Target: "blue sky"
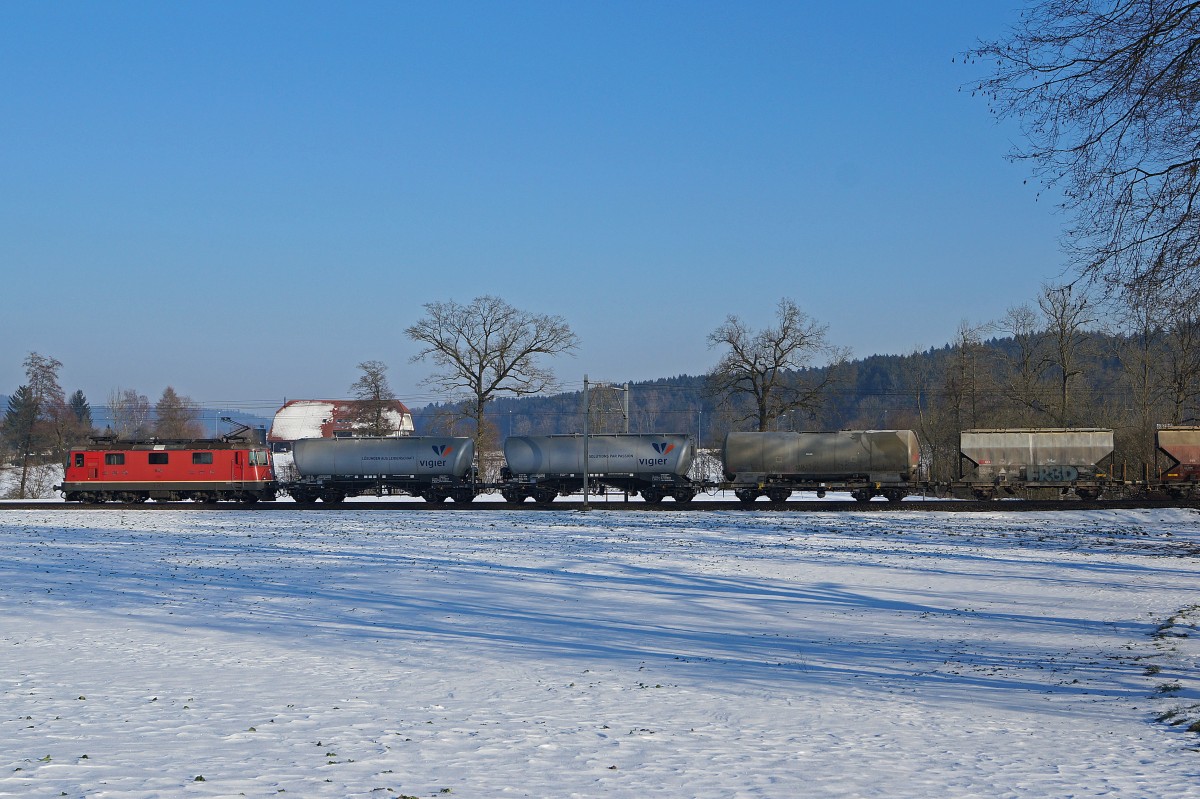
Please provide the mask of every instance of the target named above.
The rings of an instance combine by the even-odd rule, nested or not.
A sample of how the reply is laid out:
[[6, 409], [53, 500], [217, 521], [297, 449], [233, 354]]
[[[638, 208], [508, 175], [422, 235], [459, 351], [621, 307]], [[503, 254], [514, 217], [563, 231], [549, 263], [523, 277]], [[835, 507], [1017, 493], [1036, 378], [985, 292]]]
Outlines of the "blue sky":
[[779, 297], [792, 297], [857, 356], [943, 345], [961, 322], [996, 319], [1062, 273], [1061, 217], [1018, 165], [1005, 160], [1017, 130], [994, 122], [983, 100], [959, 89], [980, 72], [953, 59], [979, 38], [997, 37], [1016, 20], [1016, 3], [864, 2], [852, 4], [794, 2], [110, 3], [5, 4], [0, 12], [0, 253], [7, 299], [0, 317], [0, 393], [23, 382], [22, 360], [31, 349], [63, 361], [62, 383], [101, 405], [115, 388], [134, 388], [155, 400], [167, 384], [203, 403], [271, 406], [287, 398], [345, 396], [363, 359], [387, 362], [393, 387], [411, 405], [441, 398], [419, 383], [429, 373], [402, 332], [430, 302], [494, 294], [525, 310], [563, 315], [583, 341], [578, 354], [553, 362], [562, 382], [635, 380], [706, 371], [717, 359], [705, 338], [729, 313], [767, 324]]

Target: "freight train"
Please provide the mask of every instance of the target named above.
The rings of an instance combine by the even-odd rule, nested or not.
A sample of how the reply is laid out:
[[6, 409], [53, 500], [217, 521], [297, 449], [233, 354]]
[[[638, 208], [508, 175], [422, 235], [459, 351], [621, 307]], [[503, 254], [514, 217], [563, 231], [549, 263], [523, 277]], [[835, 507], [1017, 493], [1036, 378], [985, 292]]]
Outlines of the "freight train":
[[504, 442], [504, 463], [497, 483], [480, 482], [474, 466], [474, 445], [470, 438], [445, 436], [326, 439], [301, 439], [294, 447], [295, 477], [281, 482], [275, 479], [269, 452], [261, 440], [240, 434], [217, 440], [120, 442], [99, 439], [94, 447], [70, 451], [63, 484], [57, 487], [68, 501], [89, 503], [191, 500], [202, 502], [271, 500], [281, 491], [302, 503], [338, 503], [350, 496], [408, 494], [432, 502], [469, 503], [482, 493], [498, 492], [510, 505], [532, 500], [541, 506], [588, 488], [595, 493], [618, 491], [655, 505], [668, 498], [686, 504], [702, 491], [728, 490], [747, 506], [762, 498], [780, 504], [797, 492], [848, 492], [861, 503], [879, 496], [896, 503], [914, 491], [970, 499], [1071, 497], [1085, 500], [1152, 494], [1181, 499], [1200, 497], [1200, 426], [1162, 426], [1156, 433], [1156, 449], [1166, 465], [1131, 481], [1113, 462], [1113, 430], [1092, 428], [982, 429], [961, 432], [959, 476], [948, 484], [934, 484], [922, 475], [921, 444], [912, 430], [850, 430], [814, 433], [782, 432], [728, 433], [721, 454], [721, 480], [691, 476], [697, 450], [688, 435], [674, 434], [512, 436]]

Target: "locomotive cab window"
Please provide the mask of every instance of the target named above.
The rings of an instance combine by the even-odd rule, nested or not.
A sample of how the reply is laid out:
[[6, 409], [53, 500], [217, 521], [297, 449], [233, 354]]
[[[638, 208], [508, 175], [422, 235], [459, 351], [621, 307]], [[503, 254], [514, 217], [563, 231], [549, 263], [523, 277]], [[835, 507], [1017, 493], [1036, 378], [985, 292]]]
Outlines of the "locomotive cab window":
[[195, 465], [213, 464], [213, 452], [194, 452], [192, 455], [192, 463]]
[[125, 453], [105, 453], [105, 465], [125, 465]]
[[263, 450], [251, 450], [249, 454], [249, 461], [250, 465], [268, 465], [268, 459], [267, 452]]
[[148, 462], [152, 465], [163, 465], [168, 463], [168, 453], [164, 452], [152, 452], [148, 454]]
[[74, 453], [74, 463], [75, 467], [84, 467], [84, 458], [85, 457], [83, 453]]

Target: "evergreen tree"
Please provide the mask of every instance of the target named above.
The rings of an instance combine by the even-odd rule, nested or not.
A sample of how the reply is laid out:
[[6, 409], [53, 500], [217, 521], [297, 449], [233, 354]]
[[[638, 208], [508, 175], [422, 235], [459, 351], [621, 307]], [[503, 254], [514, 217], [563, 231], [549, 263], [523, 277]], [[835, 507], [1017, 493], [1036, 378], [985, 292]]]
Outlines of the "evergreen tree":
[[37, 406], [31, 390], [28, 385], [20, 385], [9, 398], [7, 409], [0, 429], [6, 450], [22, 458], [31, 447], [37, 416]]
[[82, 390], [76, 390], [70, 397], [68, 401], [68, 405], [72, 413], [81, 426], [90, 430], [93, 425], [93, 421], [91, 408]]

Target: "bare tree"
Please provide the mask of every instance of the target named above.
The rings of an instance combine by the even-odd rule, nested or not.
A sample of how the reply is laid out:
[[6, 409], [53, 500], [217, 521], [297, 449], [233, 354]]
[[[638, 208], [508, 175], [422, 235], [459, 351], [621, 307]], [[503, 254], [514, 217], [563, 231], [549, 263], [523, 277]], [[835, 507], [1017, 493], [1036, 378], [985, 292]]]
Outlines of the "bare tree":
[[1004, 39], [983, 43], [968, 55], [995, 66], [992, 74], [977, 84], [999, 116], [1020, 119], [1029, 144], [1012, 155], [1032, 162], [1037, 176], [1046, 184], [1063, 190], [1063, 205], [1076, 219], [1067, 236], [1073, 259], [1081, 274], [1111, 289], [1130, 289], [1146, 283], [1168, 286], [1189, 301], [1200, 293], [1200, 102], [1200, 3], [1188, 0], [1031, 0], [1017, 24]]
[[1051, 363], [1046, 349], [1042, 318], [1028, 303], [1009, 308], [1004, 318], [993, 325], [997, 331], [1007, 334], [1012, 340], [1012, 349], [1001, 353], [1000, 376], [1001, 393], [1007, 401], [1013, 422], [1020, 426], [1034, 426], [1047, 411], [1044, 397], [1045, 377]]
[[202, 438], [204, 434], [204, 428], [199, 419], [199, 407], [191, 398], [178, 395], [172, 386], [167, 386], [155, 406], [154, 434], [156, 438], [179, 440]]
[[[708, 374], [710, 390], [715, 394], [735, 398], [743, 396], [749, 400], [750, 409], [735, 421], [753, 421], [758, 431], [767, 431], [776, 418], [800, 410], [811, 416], [820, 408], [825, 394], [837, 378], [836, 366], [845, 361], [847, 354], [827, 343], [827, 326], [817, 323], [787, 297], [778, 302], [775, 326], [755, 331], [736, 316], [730, 315], [725, 322], [708, 336], [709, 348], [724, 348], [724, 354]], [[808, 370], [817, 356], [825, 356], [831, 367], [823, 370]]]
[[1200, 341], [1200, 312], [1193, 307], [1172, 305], [1173, 312], [1165, 324], [1164, 368], [1166, 380], [1171, 423], [1176, 424], [1195, 422], [1200, 412]]
[[943, 391], [956, 426], [960, 430], [977, 427], [982, 413], [981, 405], [988, 394], [987, 385], [989, 370], [985, 360], [986, 354], [982, 337], [983, 326], [973, 326], [966, 320], [962, 320], [957, 329], [951, 358], [943, 376]]
[[112, 417], [113, 431], [118, 438], [128, 440], [148, 437], [151, 431], [150, 418], [151, 407], [148, 398], [132, 389], [116, 389], [109, 395], [109, 405]]
[[1119, 448], [1136, 457], [1137, 462], [1147, 464], [1153, 462], [1153, 430], [1161, 407], [1165, 385], [1161, 367], [1165, 352], [1163, 307], [1145, 292], [1124, 294], [1126, 301], [1114, 306], [1106, 330], [1113, 354], [1121, 365], [1121, 382], [1125, 396], [1122, 406], [1112, 411], [1130, 430], [1129, 441], [1118, 441]]
[[1078, 292], [1073, 293], [1071, 287], [1044, 286], [1039, 299], [1039, 306], [1045, 318], [1051, 370], [1057, 373], [1056, 409], [1054, 414], [1057, 425], [1068, 426], [1077, 415], [1078, 398], [1073, 393], [1082, 383], [1085, 365], [1093, 354], [1092, 338], [1087, 327], [1096, 322], [1095, 309], [1087, 296]]
[[465, 306], [451, 300], [425, 304], [426, 316], [405, 330], [406, 334], [423, 348], [410, 359], [415, 362], [430, 358], [442, 370], [424, 382], [450, 394], [463, 392], [469, 396], [463, 407], [463, 416], [472, 421], [477, 453], [482, 451], [491, 426], [484, 416], [489, 402], [500, 393], [521, 396], [543, 393], [556, 385], [552, 372], [541, 364], [541, 358], [576, 350], [578, 338], [562, 317], [533, 313], [516, 309], [500, 298], [484, 295]]
[[922, 445], [922, 457], [927, 462], [931, 478], [948, 482], [954, 475], [953, 470], [958, 462], [958, 434], [961, 427], [954, 421], [954, 417], [943, 406], [937, 386], [940, 377], [935, 360], [918, 351], [911, 354], [911, 365], [904, 373], [905, 385], [916, 409], [915, 425]]
[[372, 436], [387, 436], [396, 434], [396, 425], [388, 412], [395, 410], [396, 396], [390, 387], [386, 373], [388, 368], [383, 362], [375, 360], [360, 362], [357, 368], [363, 373], [350, 387], [351, 394], [357, 402], [354, 413], [355, 426], [361, 434]]

